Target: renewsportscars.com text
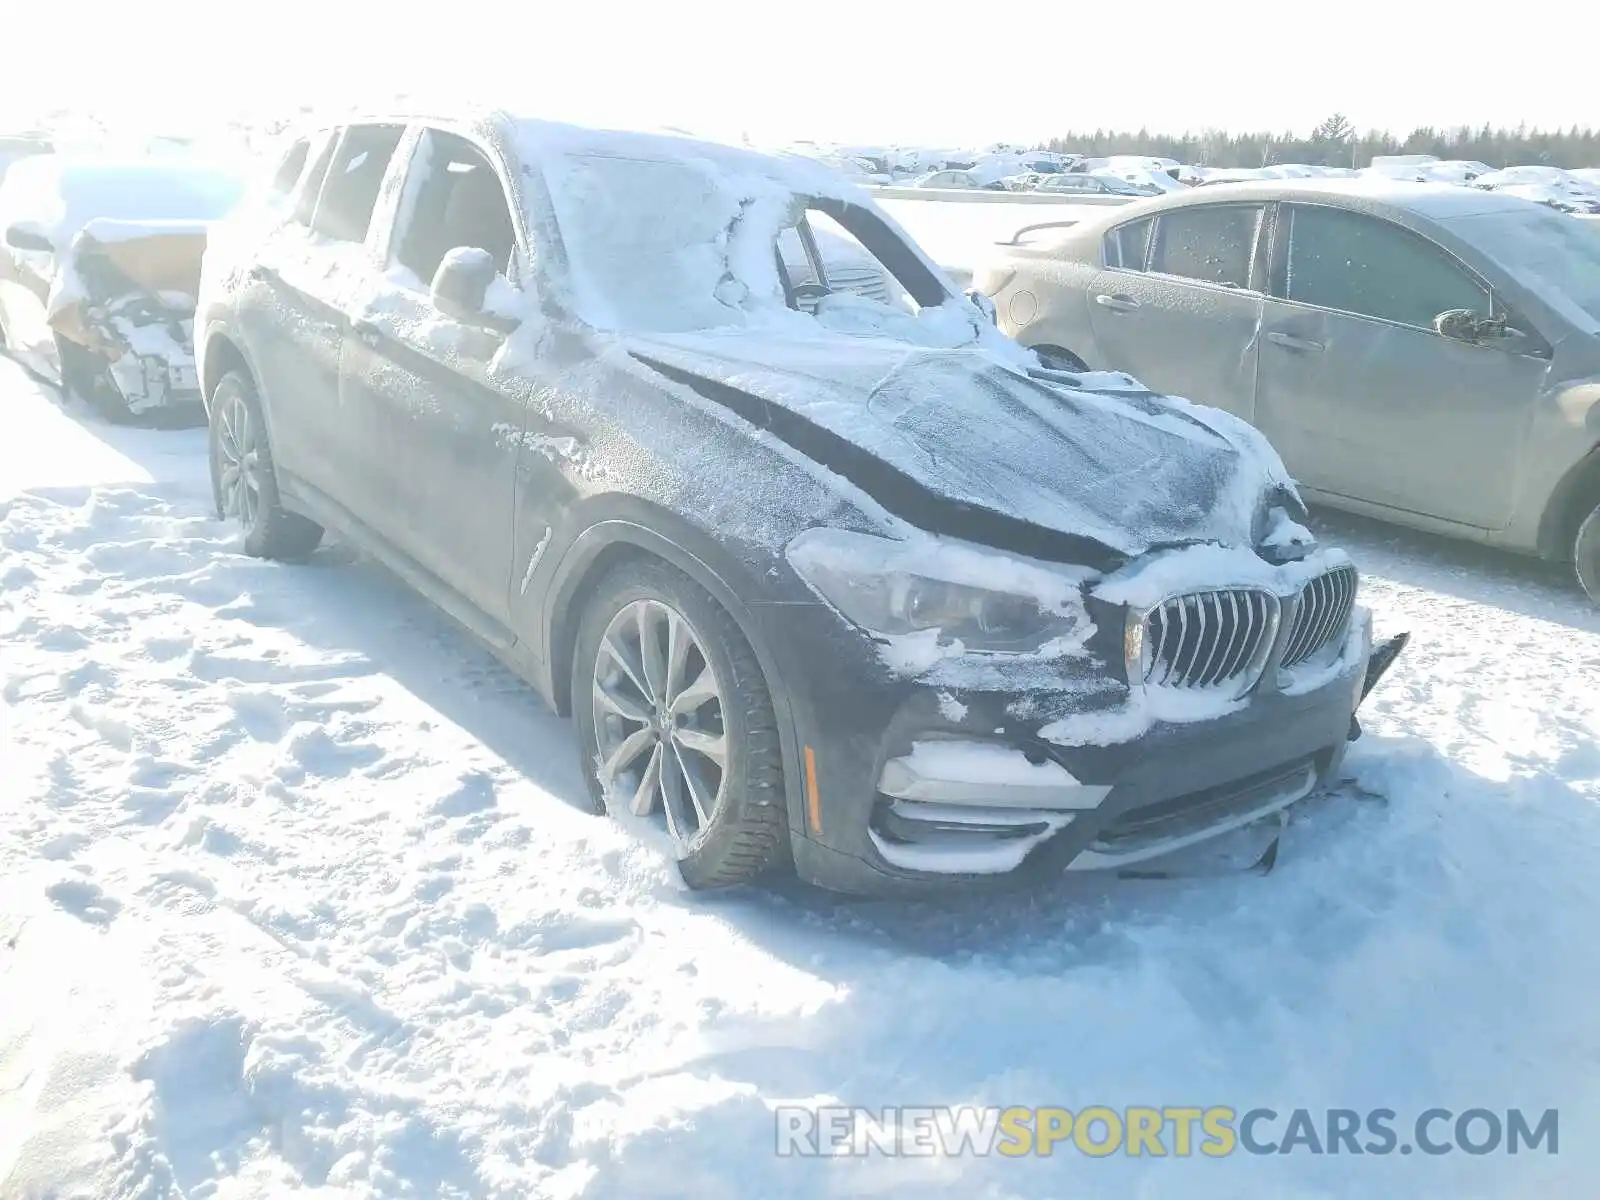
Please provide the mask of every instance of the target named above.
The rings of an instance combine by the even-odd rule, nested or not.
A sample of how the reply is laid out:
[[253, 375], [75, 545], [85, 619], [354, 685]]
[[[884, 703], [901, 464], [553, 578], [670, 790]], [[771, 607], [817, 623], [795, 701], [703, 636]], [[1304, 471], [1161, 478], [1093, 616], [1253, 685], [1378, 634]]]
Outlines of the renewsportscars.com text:
[[1558, 1110], [1429, 1108], [1407, 1118], [1390, 1109], [1237, 1109], [1229, 1106], [1087, 1107], [1075, 1111], [1061, 1107], [902, 1106], [885, 1108], [780, 1106], [774, 1111], [778, 1156], [1046, 1156], [1064, 1152], [1086, 1156], [1223, 1157], [1243, 1152], [1254, 1155], [1409, 1155], [1559, 1153]]

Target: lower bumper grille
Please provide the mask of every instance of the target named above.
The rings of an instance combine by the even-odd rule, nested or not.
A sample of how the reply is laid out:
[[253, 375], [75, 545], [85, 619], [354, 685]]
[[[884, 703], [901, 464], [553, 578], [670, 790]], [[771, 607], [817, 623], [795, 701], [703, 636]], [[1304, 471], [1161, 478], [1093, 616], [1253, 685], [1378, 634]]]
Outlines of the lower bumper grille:
[[1142, 846], [1180, 839], [1188, 834], [1208, 829], [1235, 815], [1247, 813], [1271, 803], [1276, 798], [1307, 789], [1316, 777], [1317, 762], [1313, 756], [1265, 771], [1251, 777], [1165, 801], [1128, 810], [1101, 831], [1092, 848], [1108, 853], [1125, 854]]

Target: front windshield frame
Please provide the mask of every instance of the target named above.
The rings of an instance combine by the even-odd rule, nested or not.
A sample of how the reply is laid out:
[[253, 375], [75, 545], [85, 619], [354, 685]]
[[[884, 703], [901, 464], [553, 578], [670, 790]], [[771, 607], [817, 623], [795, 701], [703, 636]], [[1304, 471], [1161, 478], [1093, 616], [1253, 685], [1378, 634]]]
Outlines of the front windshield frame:
[[[856, 239], [921, 310], [959, 298], [953, 288], [892, 223], [865, 204], [794, 188], [776, 163], [770, 174], [753, 172], [745, 162], [729, 167], [699, 160], [594, 151], [570, 151], [546, 161], [544, 172], [566, 275], [565, 305], [584, 323], [598, 329], [647, 334], [692, 333], [763, 325], [758, 313], [796, 312], [779, 277], [775, 291], [763, 273], [766, 263], [780, 264], [779, 238], [809, 211], [823, 214]], [[683, 292], [682, 322], [643, 319], [655, 314], [629, 301], [622, 264], [651, 267], [664, 283], [682, 283], [675, 266], [709, 280], [710, 254], [721, 255], [722, 284]], [[659, 176], [654, 187], [620, 187], [621, 179], [603, 180], [604, 172], [681, 172], [681, 176]], [[685, 235], [683, 243], [634, 244], [631, 256], [621, 257], [603, 244], [622, 238], [669, 238], [674, 229]], [[680, 189], [679, 222], [651, 220], [648, 206], [669, 203], [672, 185]], [[755, 308], [723, 299], [724, 283], [755, 301]], [[769, 248], [739, 239], [768, 232], [772, 234]]]

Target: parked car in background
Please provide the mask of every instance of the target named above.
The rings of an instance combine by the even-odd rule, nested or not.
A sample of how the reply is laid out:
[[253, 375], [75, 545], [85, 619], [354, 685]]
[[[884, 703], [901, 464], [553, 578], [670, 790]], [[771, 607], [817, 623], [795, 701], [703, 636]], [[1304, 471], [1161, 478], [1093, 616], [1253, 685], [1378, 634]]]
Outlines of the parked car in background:
[[125, 159], [50, 154], [29, 157], [13, 164], [0, 187], [0, 344], [28, 368], [84, 398], [112, 419], [124, 419], [164, 407], [197, 406], [200, 398], [193, 356], [192, 322], [208, 223], [228, 212], [240, 200], [243, 180], [206, 162], [176, 157]]
[[0, 182], [11, 164], [23, 158], [52, 153], [55, 147], [47, 135], [37, 133], [20, 133], [16, 134], [0, 134]]
[[1002, 179], [981, 180], [969, 170], [952, 170], [936, 171], [916, 179], [911, 186], [922, 188], [967, 190], [988, 190], [1003, 191], [1008, 190]]
[[[578, 129], [494, 114], [444, 121], [396, 114], [310, 135], [284, 156], [285, 204], [245, 208], [211, 241], [198, 320], [217, 510], [239, 524], [247, 553], [283, 559], [310, 554], [328, 527], [373, 554], [490, 645], [577, 725], [579, 761], [595, 806], [659, 821], [690, 885], [733, 884], [780, 863], [835, 889], [877, 891], [995, 878], [1022, 868], [1113, 867], [1150, 858], [1286, 808], [1337, 771], [1367, 679], [1371, 630], [1348, 558], [1313, 543], [1281, 464], [1257, 432], [1225, 414], [1168, 401], [1119, 376], [1063, 378], [1004, 336], [861, 190], [819, 165], [681, 138]], [[831, 289], [814, 221], [876, 259], [907, 301], [889, 304]], [[781, 246], [791, 232], [809, 269], [797, 282]]]
[[1186, 185], [1180, 182], [1173, 173], [1136, 167], [1106, 167], [1093, 172], [1093, 176], [1115, 178], [1129, 184], [1147, 195], [1186, 190]]
[[995, 300], [1001, 326], [1059, 366], [1127, 371], [1150, 386], [1225, 409], [1263, 429], [1312, 499], [1427, 529], [1573, 563], [1588, 593], [1600, 600], [1600, 229], [1513, 196], [1469, 188], [1365, 179], [1219, 185], [1134, 204], [1083, 220], [1044, 245], [1007, 246], [974, 275], [976, 285]]
[[1588, 214], [1600, 212], [1600, 188], [1560, 168], [1536, 165], [1513, 167], [1487, 173], [1474, 179], [1472, 186], [1482, 189], [1521, 197], [1567, 213]]
[[1041, 181], [1036, 190], [1044, 193], [1107, 196], [1125, 196], [1131, 198], [1145, 197], [1151, 193], [1119, 178], [1111, 175], [1066, 173], [1049, 177]]

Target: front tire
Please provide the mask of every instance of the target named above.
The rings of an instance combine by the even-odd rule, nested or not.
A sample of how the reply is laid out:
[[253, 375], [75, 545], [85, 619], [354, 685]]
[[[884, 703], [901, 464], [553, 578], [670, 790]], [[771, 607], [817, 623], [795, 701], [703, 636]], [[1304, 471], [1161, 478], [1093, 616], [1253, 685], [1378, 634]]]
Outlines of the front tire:
[[1574, 544], [1574, 565], [1578, 580], [1591, 601], [1600, 606], [1600, 504], [1595, 509], [1579, 527]]
[[665, 825], [684, 879], [694, 889], [744, 884], [783, 860], [788, 845], [781, 750], [772, 700], [755, 654], [732, 617], [704, 589], [664, 562], [640, 559], [625, 563], [602, 581], [586, 606], [575, 643], [571, 689], [581, 764], [596, 812], [619, 811], [659, 820]]
[[252, 382], [244, 373], [236, 371], [224, 375], [215, 389], [210, 407], [208, 442], [213, 493], [218, 518], [237, 522], [244, 534], [244, 551], [255, 557], [292, 561], [308, 556], [322, 540], [323, 528], [282, 506], [264, 420]]

